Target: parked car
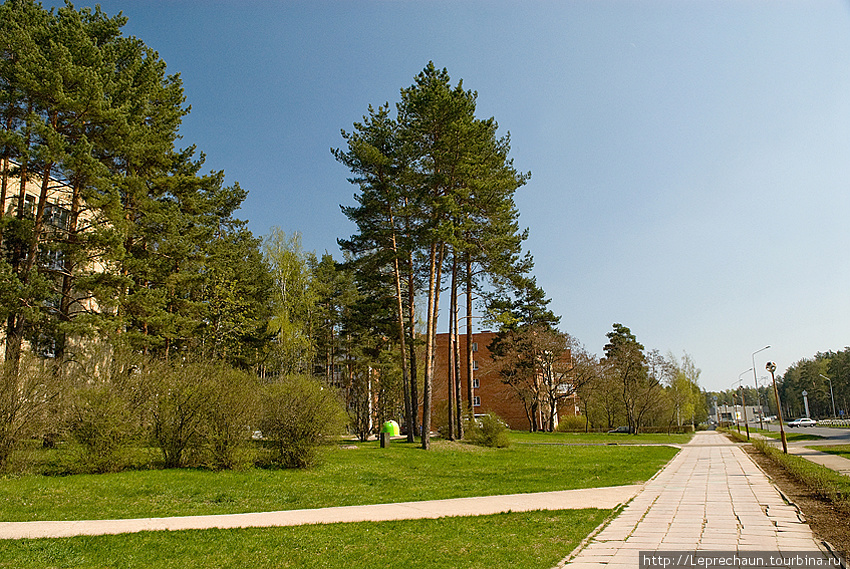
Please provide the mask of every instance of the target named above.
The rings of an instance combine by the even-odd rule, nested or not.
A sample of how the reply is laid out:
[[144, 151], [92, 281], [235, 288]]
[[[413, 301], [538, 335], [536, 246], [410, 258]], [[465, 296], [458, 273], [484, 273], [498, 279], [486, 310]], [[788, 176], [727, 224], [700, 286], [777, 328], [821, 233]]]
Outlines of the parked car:
[[788, 425], [790, 428], [799, 427], [811, 427], [817, 425], [817, 421], [806, 417], [802, 417], [804, 418], [799, 418], [789, 422]]

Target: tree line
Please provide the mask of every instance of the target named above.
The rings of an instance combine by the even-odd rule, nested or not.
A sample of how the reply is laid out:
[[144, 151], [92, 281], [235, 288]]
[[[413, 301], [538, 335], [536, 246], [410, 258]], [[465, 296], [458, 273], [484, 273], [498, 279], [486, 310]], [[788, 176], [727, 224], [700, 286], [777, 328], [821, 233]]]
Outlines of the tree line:
[[[113, 440], [157, 440], [166, 465], [184, 465], [183, 447], [195, 460], [216, 445], [200, 417], [216, 417], [215, 408], [231, 390], [212, 377], [217, 375], [275, 402], [294, 389], [309, 393], [314, 388], [293, 378], [309, 377], [345, 402], [350, 429], [364, 439], [384, 420], [401, 418], [409, 441], [430, 448], [436, 337], [441, 309], [451, 338], [447, 437], [463, 439], [473, 407], [473, 313], [477, 307], [501, 330], [492, 348], [502, 379], [525, 405], [533, 431], [554, 428], [556, 403], [579, 392], [588, 425], [627, 423], [634, 432], [675, 407], [677, 424], [700, 417], [692, 397], [699, 373], [691, 362], [646, 352], [627, 328], [616, 324], [600, 360], [558, 329], [559, 320], [533, 275], [514, 195], [531, 177], [513, 165], [509, 134], [499, 135], [496, 119], [476, 116], [477, 95], [430, 62], [392, 105], [371, 106], [330, 154], [349, 169], [357, 204], [341, 206], [357, 232], [338, 241], [343, 259], [304, 251], [298, 234], [275, 229], [265, 238], [255, 237], [235, 214], [248, 194], [236, 183], [226, 186], [224, 171], [203, 172], [205, 157], [195, 146], [180, 147], [179, 128], [189, 109], [180, 79], [142, 40], [121, 34], [127, 18], [67, 6], [49, 11], [32, 0], [6, 0], [0, 7], [0, 299], [5, 351], [0, 398], [0, 464], [20, 440], [41, 430], [45, 435], [66, 434], [84, 446], [87, 435], [114, 428], [89, 424], [83, 416], [113, 418], [115, 425], [133, 425], [132, 433], [116, 433]], [[176, 400], [184, 387], [200, 405], [194, 430], [166, 444], [156, 394], [168, 393]], [[243, 439], [262, 423], [277, 433], [253, 403], [246, 418], [218, 416], [220, 424], [237, 425]], [[46, 358], [35, 373], [24, 349]], [[157, 375], [173, 383], [157, 387]]]
[[[784, 374], [776, 376], [777, 389], [782, 407], [783, 418], [789, 419], [805, 416], [804, 390], [807, 395], [810, 417], [817, 419], [850, 417], [850, 347], [840, 351], [819, 352], [812, 357], [799, 360], [787, 368]], [[759, 401], [764, 406], [766, 415], [777, 415], [776, 399], [770, 377], [761, 372], [758, 390], [752, 385], [743, 389], [743, 396], [748, 405], [757, 405]], [[740, 388], [711, 394], [718, 397], [719, 405], [733, 405], [733, 394], [740, 406]]]
[[9, 0], [0, 7], [0, 119], [3, 125], [0, 143], [0, 240], [0, 308], [5, 325], [5, 359], [14, 370], [26, 341], [39, 352], [61, 357], [81, 338], [96, 337], [164, 358], [192, 349], [225, 354], [226, 359], [244, 367], [260, 361], [268, 282], [257, 240], [234, 215], [247, 194], [236, 184], [225, 186], [223, 171], [201, 172], [205, 157], [193, 147], [178, 148], [180, 120], [189, 112], [179, 75], [167, 75], [165, 63], [142, 40], [121, 35], [124, 16], [109, 17], [98, 9], [63, 7], [49, 12], [30, 0]]

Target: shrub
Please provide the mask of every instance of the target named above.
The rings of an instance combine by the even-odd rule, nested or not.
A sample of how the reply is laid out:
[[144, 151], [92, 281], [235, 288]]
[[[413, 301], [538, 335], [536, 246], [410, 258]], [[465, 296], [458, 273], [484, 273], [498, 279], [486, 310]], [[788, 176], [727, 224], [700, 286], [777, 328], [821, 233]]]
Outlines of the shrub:
[[42, 431], [48, 423], [49, 409], [62, 390], [52, 362], [44, 361], [30, 354], [23, 354], [17, 367], [11, 362], [0, 363], [0, 470], [5, 469], [12, 451], [17, 447], [19, 442]]
[[318, 448], [332, 437], [342, 433], [348, 421], [344, 406], [335, 390], [315, 378], [293, 374], [267, 385], [263, 393], [262, 410], [259, 427], [273, 450], [272, 463], [278, 466], [302, 468], [314, 465], [318, 458]]
[[204, 417], [204, 410], [209, 398], [209, 382], [208, 369], [201, 365], [174, 365], [164, 362], [150, 361], [142, 371], [147, 390], [150, 394], [147, 409], [151, 439], [162, 452], [165, 468], [176, 468], [186, 465], [189, 452], [198, 450], [202, 439], [201, 428]]
[[505, 423], [496, 415], [492, 413], [488, 413], [469, 422], [467, 428], [467, 437], [472, 443], [483, 446], [498, 448], [505, 448], [511, 445], [508, 435], [508, 429]]
[[259, 404], [259, 383], [255, 375], [222, 365], [212, 367], [206, 371], [207, 379], [207, 397], [202, 412], [202, 419], [199, 425], [200, 447], [200, 462], [205, 466], [215, 469], [230, 469], [247, 467], [254, 461], [254, 447], [250, 445], [252, 430], [251, 423], [256, 421]]
[[725, 434], [733, 440], [733, 442], [744, 443], [749, 442], [745, 434], [738, 433], [737, 431], [730, 428], [723, 428], [717, 430]]
[[70, 357], [62, 362], [60, 367], [69, 384], [65, 398], [63, 414], [67, 431], [76, 445], [72, 445], [71, 460], [67, 467], [73, 472], [112, 472], [121, 470], [129, 465], [130, 448], [142, 431], [140, 410], [144, 403], [144, 395], [140, 376], [137, 372], [141, 360], [131, 354], [97, 350], [92, 354], [76, 358]]
[[786, 454], [763, 439], [753, 439], [753, 445], [762, 453], [781, 466], [790, 474], [798, 480], [806, 485], [816, 494], [828, 500], [846, 512], [850, 512], [850, 482], [847, 477], [826, 467], [813, 463], [802, 457]]
[[587, 425], [587, 421], [585, 416], [577, 415], [564, 417], [559, 423], [557, 431], [566, 432], [585, 432]]
[[109, 384], [100, 383], [78, 387], [72, 398], [70, 412], [69, 431], [73, 438], [79, 445], [80, 452], [74, 461], [72, 470], [86, 472], [114, 472], [122, 469], [124, 465], [124, 455], [130, 440], [137, 434], [136, 423], [130, 403], [117, 388]]

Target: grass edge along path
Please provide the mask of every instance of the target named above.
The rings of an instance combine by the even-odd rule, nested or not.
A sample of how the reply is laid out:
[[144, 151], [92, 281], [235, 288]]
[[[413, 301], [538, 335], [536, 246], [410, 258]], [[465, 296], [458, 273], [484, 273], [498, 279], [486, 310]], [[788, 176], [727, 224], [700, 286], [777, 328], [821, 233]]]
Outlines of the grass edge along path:
[[806, 446], [806, 448], [818, 451], [843, 457], [844, 458], [850, 459], [850, 445], [809, 445], [811, 446]]
[[370, 522], [237, 530], [194, 530], [174, 532], [145, 532], [125, 535], [6, 541], [0, 541], [0, 568], [102, 568], [129, 569], [153, 567], [160, 569], [294, 568], [298, 567], [358, 569], [396, 567], [437, 569], [511, 567], [550, 569], [566, 556], [609, 517], [614, 510], [585, 509], [501, 514], [482, 516], [384, 522]]
[[431, 451], [423, 451], [417, 446], [393, 443], [388, 449], [380, 449], [376, 443], [339, 448], [330, 453], [324, 465], [307, 471], [263, 470], [212, 472], [192, 469], [135, 471], [113, 474], [58, 477], [26, 476], [0, 479], [0, 521], [27, 521], [137, 518], [242, 513], [401, 502], [589, 488], [641, 483], [649, 479], [675, 455], [678, 449], [661, 446], [657, 447], [515, 445], [508, 449], [487, 449], [458, 444], [435, 445]]

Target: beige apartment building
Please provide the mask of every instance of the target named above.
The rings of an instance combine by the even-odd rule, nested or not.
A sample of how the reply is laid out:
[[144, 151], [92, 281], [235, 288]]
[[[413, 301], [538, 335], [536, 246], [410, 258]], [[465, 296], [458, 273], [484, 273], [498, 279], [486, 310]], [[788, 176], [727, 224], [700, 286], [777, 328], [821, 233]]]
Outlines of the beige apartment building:
[[[65, 249], [73, 223], [73, 190], [67, 183], [51, 178], [46, 181], [34, 173], [30, 173], [23, 188], [16, 164], [11, 162], [6, 167], [0, 166], [0, 217], [17, 217], [21, 206], [23, 218], [35, 219], [41, 207], [43, 223], [39, 239], [36, 265], [39, 272], [50, 275], [54, 282], [54, 294], [44, 303], [48, 311], [57, 314], [62, 308], [71, 316], [96, 309], [97, 305], [93, 299], [84, 297], [69, 288], [71, 266], [66, 260]], [[92, 211], [80, 202], [77, 206], [76, 227], [83, 231], [95, 220]], [[5, 321], [0, 329], [0, 358], [5, 357]], [[38, 348], [42, 355], [51, 356], [53, 347], [49, 340]], [[77, 267], [87, 270], [104, 270], [96, 260], [91, 260], [86, 267]], [[2, 255], [9, 255], [4, 241]]]

